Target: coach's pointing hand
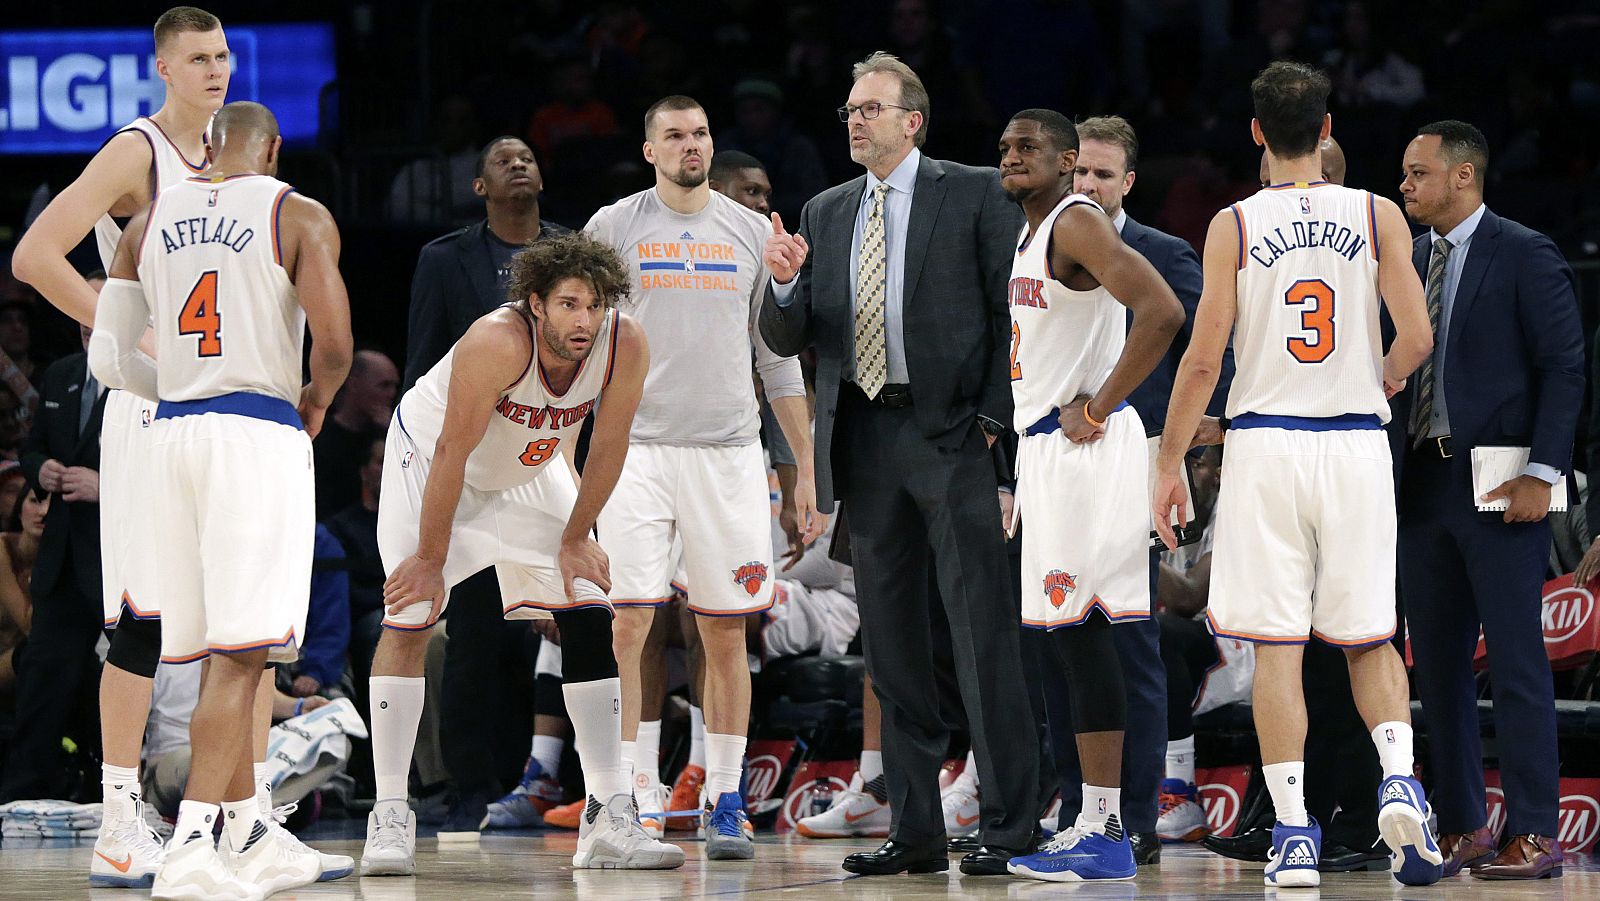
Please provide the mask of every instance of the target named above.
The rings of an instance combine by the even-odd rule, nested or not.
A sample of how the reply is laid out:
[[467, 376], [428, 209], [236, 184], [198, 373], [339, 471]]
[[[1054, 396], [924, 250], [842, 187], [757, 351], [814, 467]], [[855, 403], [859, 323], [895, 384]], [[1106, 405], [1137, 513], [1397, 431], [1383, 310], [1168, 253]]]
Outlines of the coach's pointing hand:
[[393, 616], [413, 604], [421, 602], [432, 602], [433, 608], [428, 620], [430, 625], [436, 620], [440, 612], [446, 587], [442, 575], [442, 561], [434, 561], [413, 555], [406, 558], [387, 579], [384, 585], [384, 602], [387, 614]]
[[795, 277], [808, 255], [809, 247], [804, 237], [798, 234], [791, 235], [784, 229], [781, 216], [774, 211], [771, 215], [773, 233], [768, 238], [764, 255], [764, 260], [777, 283], [788, 284]]

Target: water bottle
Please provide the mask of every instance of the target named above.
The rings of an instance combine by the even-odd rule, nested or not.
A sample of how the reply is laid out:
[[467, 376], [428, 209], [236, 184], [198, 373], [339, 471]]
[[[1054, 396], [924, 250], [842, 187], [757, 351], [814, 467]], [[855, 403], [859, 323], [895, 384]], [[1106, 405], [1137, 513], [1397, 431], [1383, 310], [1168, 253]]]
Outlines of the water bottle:
[[833, 801], [833, 792], [830, 780], [824, 776], [815, 780], [810, 795], [810, 815], [815, 816], [823, 813], [831, 808]]

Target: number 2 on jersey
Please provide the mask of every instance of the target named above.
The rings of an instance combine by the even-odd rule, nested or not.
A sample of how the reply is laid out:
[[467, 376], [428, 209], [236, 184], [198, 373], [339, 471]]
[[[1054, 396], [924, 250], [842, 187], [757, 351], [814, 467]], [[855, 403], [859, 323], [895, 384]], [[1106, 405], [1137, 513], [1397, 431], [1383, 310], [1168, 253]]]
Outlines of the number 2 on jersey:
[[1295, 282], [1285, 294], [1284, 301], [1286, 305], [1303, 307], [1300, 312], [1301, 328], [1312, 335], [1312, 339], [1296, 336], [1287, 339], [1286, 349], [1299, 363], [1314, 364], [1325, 361], [1335, 349], [1334, 319], [1335, 315], [1335, 291], [1322, 279], [1306, 279]]
[[553, 456], [560, 443], [560, 438], [546, 438], [530, 442], [519, 459], [524, 466], [538, 466]]
[[1012, 322], [1012, 338], [1010, 354], [1010, 378], [1013, 382], [1022, 379], [1021, 367], [1018, 359], [1021, 337], [1020, 328], [1017, 322]]
[[218, 270], [208, 270], [202, 273], [187, 297], [178, 317], [178, 335], [198, 335], [197, 356], [202, 358], [222, 356], [222, 345], [220, 337], [221, 319], [217, 306], [218, 286]]

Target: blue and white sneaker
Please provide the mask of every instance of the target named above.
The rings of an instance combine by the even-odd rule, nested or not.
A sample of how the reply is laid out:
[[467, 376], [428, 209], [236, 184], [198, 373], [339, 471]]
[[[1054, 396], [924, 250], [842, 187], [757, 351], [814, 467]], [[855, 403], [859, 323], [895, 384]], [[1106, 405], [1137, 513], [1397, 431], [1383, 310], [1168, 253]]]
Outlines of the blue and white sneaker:
[[1318, 869], [1322, 831], [1314, 816], [1307, 827], [1292, 826], [1279, 821], [1274, 824], [1269, 860], [1264, 871], [1264, 885], [1278, 887], [1316, 887], [1320, 885], [1320, 873]]
[[1134, 879], [1137, 871], [1130, 842], [1120, 823], [1114, 819], [1102, 828], [1088, 825], [1081, 818], [1073, 826], [1058, 833], [1036, 853], [1010, 859], [1007, 868], [1011, 874], [1055, 882], [1118, 881]]
[[485, 829], [539, 828], [544, 825], [543, 813], [562, 800], [562, 789], [558, 781], [551, 775], [544, 772], [538, 760], [530, 758], [518, 785], [507, 794], [487, 806], [487, 818], [484, 824]]
[[1431, 811], [1425, 801], [1422, 788], [1418, 780], [1405, 776], [1389, 776], [1380, 785], [1378, 825], [1381, 836], [1391, 851], [1391, 871], [1397, 881], [1407, 885], [1431, 885], [1441, 880], [1443, 858], [1430, 825]]
[[725, 792], [719, 796], [714, 807], [708, 804], [703, 815], [706, 860], [751, 860], [755, 855], [753, 840], [747, 828], [748, 820], [742, 796], [737, 792]]

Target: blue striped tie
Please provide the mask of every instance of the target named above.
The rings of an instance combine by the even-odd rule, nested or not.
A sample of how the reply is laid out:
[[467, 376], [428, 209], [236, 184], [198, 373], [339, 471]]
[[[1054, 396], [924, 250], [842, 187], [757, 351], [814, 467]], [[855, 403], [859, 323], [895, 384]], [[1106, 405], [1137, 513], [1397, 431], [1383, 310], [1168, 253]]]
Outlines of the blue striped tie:
[[1434, 242], [1426, 279], [1426, 302], [1431, 331], [1434, 336], [1434, 352], [1425, 358], [1415, 374], [1418, 384], [1412, 420], [1414, 436], [1412, 447], [1417, 448], [1426, 440], [1433, 413], [1435, 384], [1434, 379], [1435, 356], [1444, 345], [1439, 330], [1442, 313], [1444, 284], [1447, 259], [1454, 246], [1447, 239], [1439, 238]]

